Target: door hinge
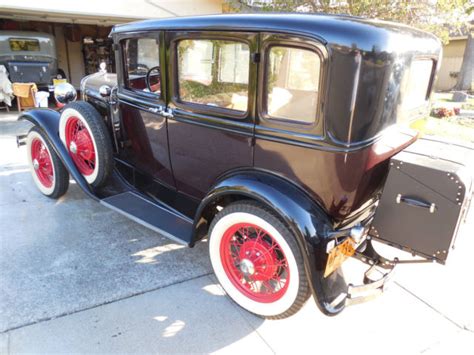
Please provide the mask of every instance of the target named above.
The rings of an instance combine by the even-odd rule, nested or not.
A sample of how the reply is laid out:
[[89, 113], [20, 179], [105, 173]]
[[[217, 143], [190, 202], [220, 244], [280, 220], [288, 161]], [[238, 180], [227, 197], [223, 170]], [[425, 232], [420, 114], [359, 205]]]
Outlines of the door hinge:
[[255, 63], [259, 63], [260, 61], [261, 56], [260, 53], [256, 52], [254, 53], [252, 53], [252, 62]]

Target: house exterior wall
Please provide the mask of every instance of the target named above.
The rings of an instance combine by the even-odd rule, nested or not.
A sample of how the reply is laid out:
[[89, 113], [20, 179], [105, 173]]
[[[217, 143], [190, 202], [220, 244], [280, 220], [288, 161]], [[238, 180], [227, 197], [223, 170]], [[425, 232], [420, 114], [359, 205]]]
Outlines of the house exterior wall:
[[441, 91], [447, 91], [453, 88], [457, 81], [457, 77], [452, 75], [459, 72], [461, 68], [465, 48], [466, 48], [467, 41], [466, 37], [461, 39], [451, 39], [449, 43], [443, 46], [443, 53], [441, 66], [438, 74], [438, 78], [435, 87], [436, 90]]

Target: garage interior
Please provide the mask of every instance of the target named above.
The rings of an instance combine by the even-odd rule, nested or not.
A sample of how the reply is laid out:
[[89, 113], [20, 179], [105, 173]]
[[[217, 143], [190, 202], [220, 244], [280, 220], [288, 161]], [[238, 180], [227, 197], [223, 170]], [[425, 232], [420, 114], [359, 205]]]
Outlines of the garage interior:
[[78, 89], [79, 89], [81, 79], [86, 75], [94, 73], [98, 71], [100, 62], [105, 62], [107, 65], [107, 70], [111, 72], [115, 72], [115, 60], [113, 54], [111, 41], [108, 37], [112, 26], [92, 24], [77, 24], [41, 21], [4, 19], [0, 20], [0, 30], [21, 31], [32, 31], [52, 34], [55, 38], [58, 61], [58, 68], [62, 69], [66, 75], [68, 81]]

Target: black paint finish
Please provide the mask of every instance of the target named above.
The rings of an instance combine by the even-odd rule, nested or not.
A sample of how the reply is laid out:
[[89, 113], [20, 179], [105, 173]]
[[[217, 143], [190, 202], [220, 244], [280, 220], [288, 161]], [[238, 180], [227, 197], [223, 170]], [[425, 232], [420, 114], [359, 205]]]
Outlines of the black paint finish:
[[321, 311], [328, 315], [335, 315], [343, 309], [343, 304], [338, 307], [331, 307], [331, 302], [342, 293], [347, 292], [347, 285], [338, 270], [325, 279], [323, 275], [327, 260], [326, 245], [330, 239], [326, 237], [329, 231], [333, 230], [331, 222], [327, 215], [306, 193], [282, 178], [263, 172], [242, 170], [222, 178], [213, 187], [210, 192], [202, 201], [196, 214], [195, 225], [206, 207], [211, 205], [225, 196], [239, 196], [243, 198], [250, 198], [258, 201], [271, 208], [293, 232], [302, 251], [305, 261], [305, 269], [311, 285], [312, 292]]

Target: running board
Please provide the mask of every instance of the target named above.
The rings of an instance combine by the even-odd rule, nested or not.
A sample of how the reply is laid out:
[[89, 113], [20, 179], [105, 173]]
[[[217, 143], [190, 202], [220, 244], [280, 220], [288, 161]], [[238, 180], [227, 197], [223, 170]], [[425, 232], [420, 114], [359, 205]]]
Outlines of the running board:
[[193, 233], [193, 222], [194, 221], [167, 208], [163, 205], [159, 205], [145, 198], [134, 192], [129, 191], [112, 196], [100, 200], [101, 204], [124, 215], [134, 221], [161, 234], [166, 237], [178, 243], [190, 246]]

